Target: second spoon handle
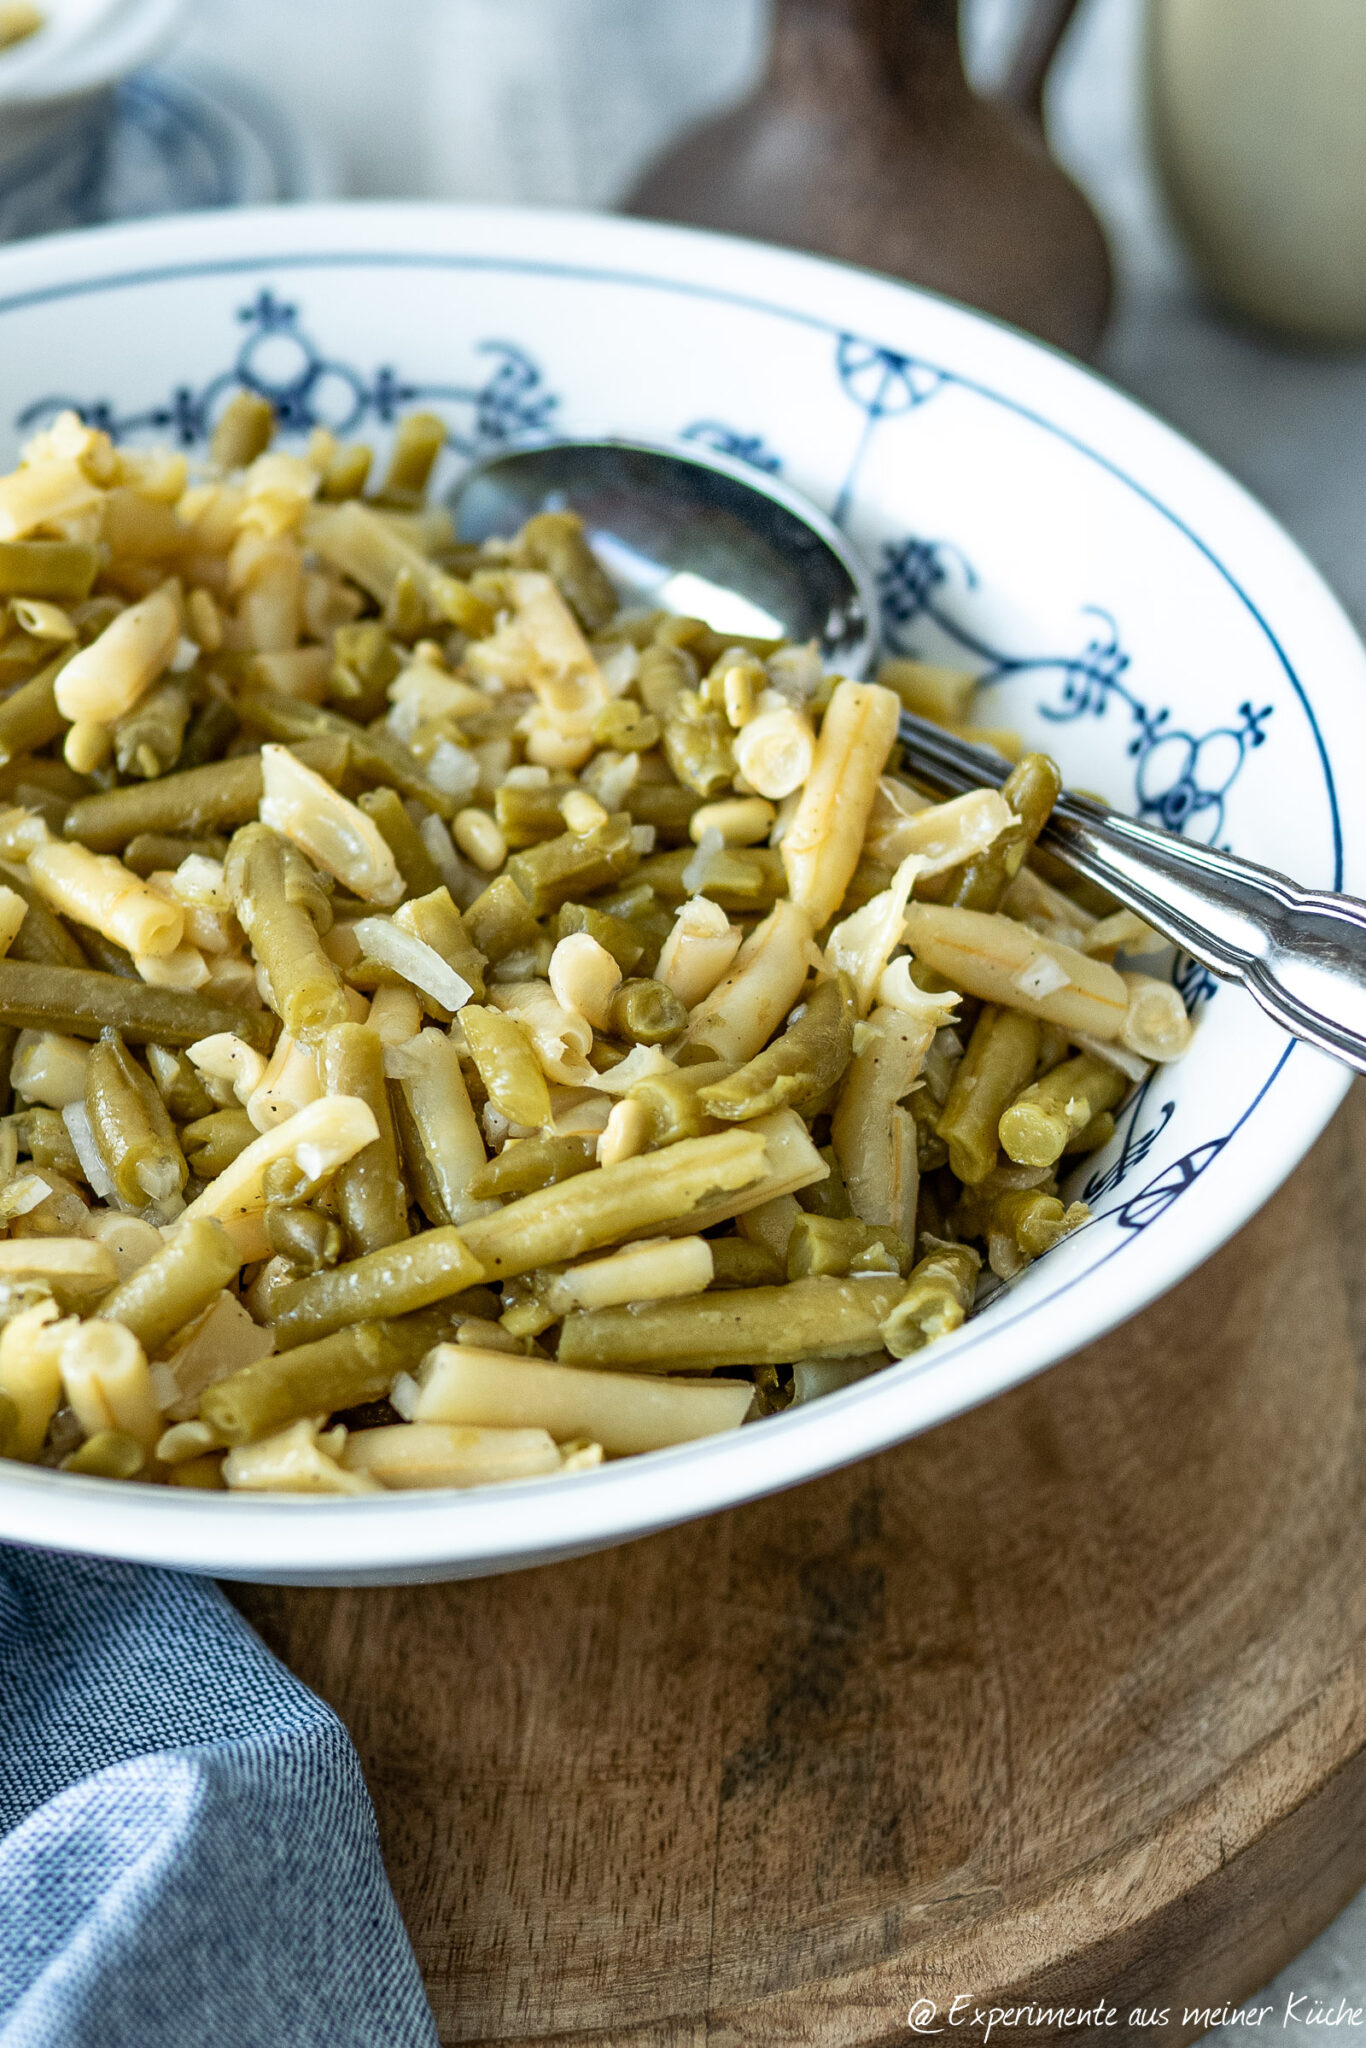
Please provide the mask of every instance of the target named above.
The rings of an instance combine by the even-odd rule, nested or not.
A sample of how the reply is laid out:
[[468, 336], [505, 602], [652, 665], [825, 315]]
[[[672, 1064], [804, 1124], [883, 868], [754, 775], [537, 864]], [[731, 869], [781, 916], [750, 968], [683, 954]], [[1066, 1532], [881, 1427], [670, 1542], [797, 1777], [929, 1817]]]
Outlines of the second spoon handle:
[[[1308, 891], [1273, 871], [1137, 821], [1086, 797], [1063, 793], [1039, 844], [1100, 886], [1221, 977], [1242, 983], [1271, 1017], [1290, 1032], [1366, 1073], [1366, 902], [1339, 894]], [[915, 777], [946, 796], [1004, 781], [1011, 765], [991, 750], [972, 745], [909, 713], [903, 713], [899, 731]]]

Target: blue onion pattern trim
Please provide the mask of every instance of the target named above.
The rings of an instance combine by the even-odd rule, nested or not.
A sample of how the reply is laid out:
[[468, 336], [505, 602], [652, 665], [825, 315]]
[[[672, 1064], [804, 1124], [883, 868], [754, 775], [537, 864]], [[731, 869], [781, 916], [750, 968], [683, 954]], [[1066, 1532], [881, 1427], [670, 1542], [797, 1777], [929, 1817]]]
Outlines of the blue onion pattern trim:
[[865, 416], [863, 426], [846, 475], [832, 507], [832, 517], [842, 523], [850, 510], [864, 456], [881, 421], [919, 409], [953, 379], [952, 373], [863, 337], [844, 332], [836, 341], [835, 368], [842, 390]]
[[[370, 419], [389, 424], [402, 407], [421, 402], [469, 408], [464, 433], [448, 427], [449, 446], [464, 455], [547, 430], [559, 403], [533, 359], [514, 342], [487, 340], [476, 347], [496, 360], [482, 385], [411, 383], [383, 365], [370, 376], [322, 354], [299, 326], [298, 309], [266, 288], [237, 315], [249, 330], [233, 365], [199, 389], [179, 386], [167, 402], [122, 416], [111, 403], [52, 396], [26, 407], [15, 423], [28, 431], [68, 408], [118, 437], [145, 430], [171, 431], [184, 446], [207, 439], [222, 402], [237, 388], [259, 392], [274, 405], [283, 432], [300, 434], [320, 425], [345, 434]], [[1250, 750], [1263, 744], [1272, 707], [1239, 706], [1239, 722], [1198, 737], [1169, 727], [1167, 711], [1151, 712], [1122, 681], [1129, 664], [1112, 617], [1097, 607], [1083, 613], [1095, 622], [1082, 649], [1071, 655], [1017, 656], [990, 645], [958, 622], [939, 600], [955, 565], [967, 591], [977, 586], [976, 571], [953, 543], [910, 538], [884, 545], [879, 584], [886, 644], [907, 655], [919, 651], [907, 631], [925, 619], [981, 663], [982, 684], [1027, 671], [1054, 672], [1061, 678], [1058, 700], [1037, 709], [1055, 722], [1106, 714], [1113, 700], [1126, 706], [1136, 729], [1127, 750], [1134, 757], [1138, 811], [1180, 831], [1202, 819], [1202, 837], [1213, 838], [1222, 827], [1225, 799]], [[838, 521], [850, 510], [861, 462], [880, 421], [916, 410], [952, 382], [979, 389], [945, 370], [861, 337], [842, 334], [836, 344], [836, 370], [843, 390], [865, 417], [860, 439], [832, 511]], [[1117, 1207], [1099, 1212], [1131, 1235], [1153, 1224], [1222, 1153], [1285, 1065], [1288, 1047], [1260, 1092], [1227, 1134], [1194, 1147]], [[1141, 1085], [1125, 1109], [1119, 1156], [1082, 1191], [1088, 1203], [1103, 1200], [1147, 1160], [1176, 1110], [1164, 1102], [1154, 1122], [1139, 1130], [1157, 1074]], [[703, 419], [683, 431], [687, 437], [777, 474], [784, 464], [759, 436], [742, 433], [723, 422]], [[1213, 994], [1218, 984], [1199, 963], [1179, 960], [1175, 980], [1190, 1011]]]
[[458, 408], [464, 418], [448, 427], [448, 444], [467, 458], [488, 447], [547, 430], [560, 400], [546, 388], [538, 365], [522, 348], [504, 339], [479, 342], [475, 352], [490, 359], [490, 369], [481, 383], [454, 384], [413, 381], [384, 364], [369, 374], [323, 353], [300, 325], [298, 308], [266, 287], [236, 315], [247, 331], [232, 365], [201, 386], [179, 385], [166, 401], [123, 414], [108, 400], [52, 395], [31, 403], [16, 417], [19, 430], [31, 431], [68, 409], [119, 439], [144, 431], [169, 432], [185, 447], [207, 440], [224, 403], [238, 390], [249, 390], [271, 401], [283, 435], [300, 435], [320, 426], [345, 435], [369, 421], [391, 424], [403, 408], [418, 403]]
[[1223, 831], [1226, 800], [1250, 753], [1264, 744], [1273, 706], [1240, 702], [1235, 719], [1198, 736], [1174, 725], [1168, 708], [1153, 709], [1135, 693], [1128, 678], [1130, 663], [1113, 616], [1098, 606], [1084, 607], [1081, 645], [1073, 651], [1024, 656], [995, 646], [963, 624], [947, 599], [955, 578], [966, 592], [977, 588], [977, 574], [960, 549], [949, 542], [911, 537], [883, 545], [877, 578], [885, 643], [896, 652], [910, 657], [923, 651], [914, 627], [926, 620], [979, 665], [978, 680], [983, 686], [1028, 673], [1057, 677], [1057, 695], [1035, 707], [1041, 716], [1057, 725], [1106, 715], [1114, 705], [1127, 712], [1132, 731], [1125, 750], [1134, 763], [1135, 815], [1212, 845]]
[[684, 429], [680, 438], [744, 462], [764, 473], [774, 475], [781, 473], [783, 466], [782, 458], [769, 448], [761, 435], [744, 433], [719, 420], [706, 419], [694, 422]]

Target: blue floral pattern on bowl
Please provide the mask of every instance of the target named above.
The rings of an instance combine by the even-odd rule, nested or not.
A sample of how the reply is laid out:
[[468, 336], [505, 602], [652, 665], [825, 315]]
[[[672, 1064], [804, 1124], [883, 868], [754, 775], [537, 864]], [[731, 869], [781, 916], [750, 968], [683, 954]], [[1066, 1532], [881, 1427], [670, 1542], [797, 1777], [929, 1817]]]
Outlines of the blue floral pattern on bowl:
[[[1242, 700], [1226, 722], [1199, 734], [1175, 725], [1168, 707], [1153, 708], [1135, 692], [1118, 622], [1102, 606], [1085, 606], [1072, 649], [1025, 653], [998, 646], [965, 622], [959, 606], [979, 585], [966, 552], [951, 540], [910, 535], [881, 543], [877, 579], [884, 646], [904, 656], [930, 658], [918, 630], [928, 624], [976, 672], [982, 687], [1027, 674], [1054, 679], [1055, 690], [1035, 704], [1040, 717], [1060, 725], [1117, 711], [1128, 716], [1135, 814], [1213, 844], [1223, 829], [1226, 799], [1252, 751], [1262, 746], [1274, 707]], [[246, 330], [231, 365], [199, 385], [178, 385], [165, 399], [125, 412], [106, 399], [55, 393], [29, 403], [17, 417], [20, 430], [33, 431], [67, 407], [119, 438], [142, 433], [169, 434], [185, 448], [204, 443], [232, 393], [246, 389], [270, 400], [284, 436], [301, 436], [320, 426], [344, 435], [371, 423], [388, 426], [411, 405], [433, 406], [448, 415], [448, 446], [462, 458], [552, 431], [562, 402], [527, 349], [507, 339], [482, 339], [474, 352], [489, 363], [484, 378], [458, 383], [417, 380], [384, 363], [367, 373], [317, 347], [302, 322], [298, 305], [265, 286], [236, 316]], [[831, 509], [837, 521], [847, 516], [870, 444], [881, 423], [917, 411], [955, 380], [952, 373], [847, 332], [835, 344], [835, 375], [865, 422]], [[1121, 1118], [1116, 1150], [1080, 1190], [1092, 1206], [1112, 1195], [1148, 1159], [1175, 1111], [1172, 1101], [1150, 1109], [1160, 1069], [1136, 1090]], [[1130, 1233], [1146, 1229], [1208, 1168], [1234, 1133], [1195, 1146], [1116, 1207], [1100, 1211]], [[760, 435], [712, 417], [683, 426], [680, 437], [741, 459], [768, 475], [782, 473], [785, 459]], [[1172, 976], [1191, 1014], [1214, 995], [1219, 984], [1201, 964], [1179, 955]]]

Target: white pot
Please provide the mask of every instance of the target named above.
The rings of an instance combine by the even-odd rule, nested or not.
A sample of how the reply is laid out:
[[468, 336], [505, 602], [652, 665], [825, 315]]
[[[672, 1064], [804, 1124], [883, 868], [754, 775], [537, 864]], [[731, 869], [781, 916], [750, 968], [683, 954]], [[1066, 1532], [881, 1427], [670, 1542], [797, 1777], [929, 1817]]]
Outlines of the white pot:
[[1366, 340], [1366, 9], [1361, 0], [1151, 0], [1149, 20], [1149, 89], [1156, 158], [1169, 203], [1210, 289], [1235, 310], [1294, 337], [1333, 342]]

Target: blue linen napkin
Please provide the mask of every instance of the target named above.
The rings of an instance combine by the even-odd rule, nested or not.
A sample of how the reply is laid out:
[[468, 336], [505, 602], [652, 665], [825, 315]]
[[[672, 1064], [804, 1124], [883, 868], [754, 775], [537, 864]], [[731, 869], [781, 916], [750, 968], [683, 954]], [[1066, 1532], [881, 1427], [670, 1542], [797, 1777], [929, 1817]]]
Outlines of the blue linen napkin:
[[381, 1863], [375, 1819], [355, 1752], [339, 1719], [274, 1659], [212, 1583], [168, 1572], [0, 1546], [0, 2048], [179, 2048], [213, 2041], [234, 2048], [436, 2048], [436, 2033], [410, 1945]]

